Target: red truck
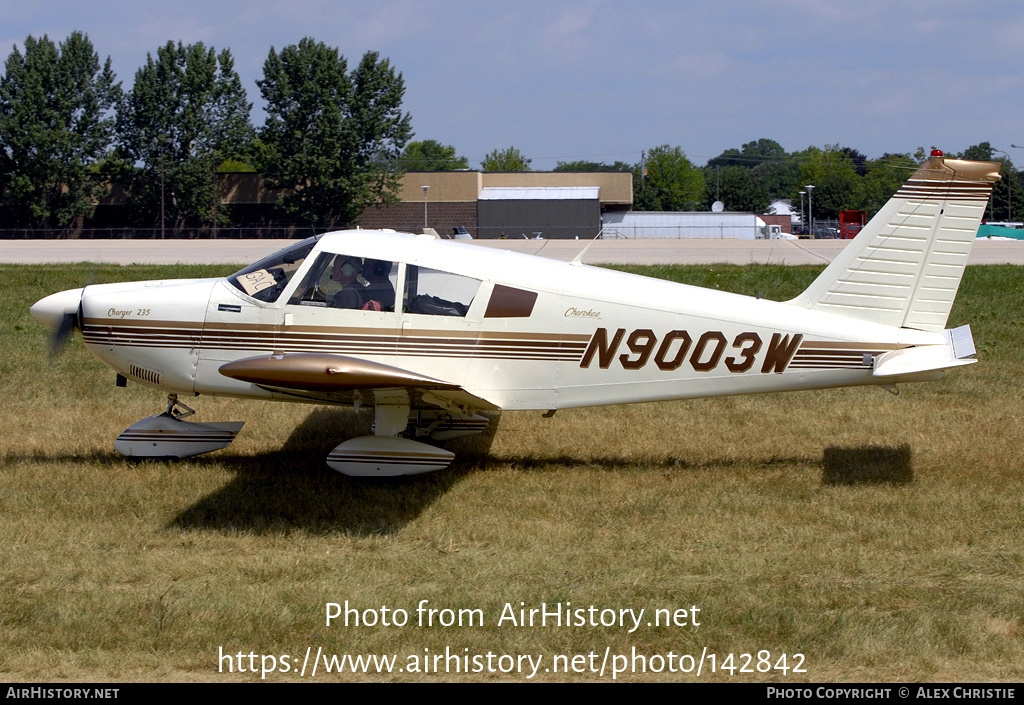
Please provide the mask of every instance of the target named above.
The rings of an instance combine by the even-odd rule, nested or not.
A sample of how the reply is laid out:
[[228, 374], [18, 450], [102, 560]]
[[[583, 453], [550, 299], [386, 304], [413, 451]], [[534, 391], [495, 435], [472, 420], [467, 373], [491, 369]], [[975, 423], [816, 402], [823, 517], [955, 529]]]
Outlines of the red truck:
[[839, 213], [840, 232], [838, 236], [842, 239], [852, 239], [857, 235], [866, 223], [866, 215], [865, 211], [859, 210], [846, 210]]

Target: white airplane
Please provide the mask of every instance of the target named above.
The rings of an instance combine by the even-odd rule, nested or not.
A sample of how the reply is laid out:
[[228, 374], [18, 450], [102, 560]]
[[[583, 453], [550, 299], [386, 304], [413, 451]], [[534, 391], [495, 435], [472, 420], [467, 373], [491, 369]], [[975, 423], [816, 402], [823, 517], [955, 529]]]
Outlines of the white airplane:
[[220, 395], [375, 408], [374, 435], [343, 441], [328, 455], [327, 464], [347, 475], [406, 475], [443, 469], [455, 456], [433, 443], [484, 431], [491, 410], [541, 410], [722, 395], [934, 380], [945, 370], [975, 362], [970, 327], [944, 330], [999, 164], [948, 159], [936, 150], [850, 244], [798, 298], [782, 303], [674, 283], [582, 265], [580, 256], [567, 263], [421, 235], [365, 230], [335, 232], [301, 241], [225, 278], [94, 285], [50, 295], [30, 308], [34, 317], [64, 335], [78, 328], [88, 349], [117, 372], [118, 385], [131, 381], [169, 392], [167, 411], [131, 425], [115, 442], [117, 452], [134, 457], [184, 457], [229, 446], [243, 424], [184, 422], [192, 412], [177, 395]]

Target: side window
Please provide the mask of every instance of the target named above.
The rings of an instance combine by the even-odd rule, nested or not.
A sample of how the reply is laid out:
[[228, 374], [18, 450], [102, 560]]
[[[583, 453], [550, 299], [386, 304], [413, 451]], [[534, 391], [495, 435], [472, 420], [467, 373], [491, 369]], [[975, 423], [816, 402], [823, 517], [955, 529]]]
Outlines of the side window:
[[404, 295], [404, 307], [407, 312], [417, 314], [465, 317], [481, 283], [480, 280], [424, 267], [409, 265], [406, 269], [406, 283]]
[[538, 297], [537, 293], [495, 283], [484, 317], [488, 318], [524, 318], [530, 316]]
[[320, 253], [290, 301], [290, 304], [379, 311], [394, 311], [398, 267], [396, 263], [342, 254]]

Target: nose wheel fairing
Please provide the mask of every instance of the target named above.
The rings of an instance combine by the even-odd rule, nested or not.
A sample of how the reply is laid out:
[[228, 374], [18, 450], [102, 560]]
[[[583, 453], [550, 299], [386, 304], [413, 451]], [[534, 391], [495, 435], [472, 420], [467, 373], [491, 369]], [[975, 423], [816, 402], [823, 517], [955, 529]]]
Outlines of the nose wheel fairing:
[[245, 422], [231, 422], [205, 423], [184, 421], [183, 418], [193, 415], [195, 411], [178, 401], [174, 394], [168, 396], [168, 408], [164, 413], [144, 418], [121, 433], [115, 442], [115, 451], [126, 457], [141, 458], [184, 458], [226, 448], [231, 444]]

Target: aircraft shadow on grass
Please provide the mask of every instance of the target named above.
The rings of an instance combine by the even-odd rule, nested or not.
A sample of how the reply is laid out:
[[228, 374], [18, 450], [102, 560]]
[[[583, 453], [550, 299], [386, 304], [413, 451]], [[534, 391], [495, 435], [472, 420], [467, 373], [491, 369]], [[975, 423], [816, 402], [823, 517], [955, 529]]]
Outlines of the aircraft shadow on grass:
[[[166, 525], [167, 529], [237, 531], [279, 535], [301, 530], [324, 534], [340, 531], [357, 536], [390, 535], [398, 532], [471, 473], [510, 468], [551, 473], [582, 466], [610, 471], [642, 466], [647, 470], [667, 473], [699, 469], [723, 469], [754, 463], [763, 467], [822, 463], [822, 486], [865, 485], [905, 485], [913, 481], [912, 454], [909, 445], [889, 446], [826, 447], [820, 459], [809, 456], [771, 456], [760, 461], [725, 457], [697, 463], [679, 457], [645, 461], [634, 458], [608, 456], [583, 459], [571, 457], [492, 458], [487, 455], [501, 419], [496, 413], [484, 433], [448, 443], [449, 447], [457, 446], [458, 458], [446, 471], [402, 478], [346, 478], [323, 464], [324, 451], [337, 443], [338, 436], [364, 434], [373, 420], [370, 413], [356, 415], [329, 407], [313, 410], [293, 432], [280, 451], [249, 456], [228, 455], [190, 462], [217, 464], [235, 475], [227, 484], [180, 512]], [[125, 459], [116, 453], [95, 451], [85, 454], [56, 456], [39, 453], [19, 455], [5, 454], [3, 465], [25, 462], [90, 462], [106, 467], [124, 465]]]
[[[326, 533], [340, 530], [355, 535], [390, 535], [398, 532], [470, 474], [511, 467], [522, 470], [553, 472], [582, 466], [612, 471], [644, 465], [648, 470], [667, 472], [705, 468], [726, 469], [752, 461], [727, 457], [700, 463], [674, 458], [649, 461], [610, 456], [581, 459], [572, 457], [516, 458], [490, 458], [488, 453], [500, 423], [500, 415], [494, 414], [486, 432], [447, 444], [457, 450], [457, 460], [445, 471], [403, 478], [347, 478], [326, 467], [321, 460], [340, 435], [365, 433], [373, 419], [369, 413], [357, 415], [335, 409], [316, 409], [297, 427], [281, 451], [252, 457], [231, 456], [218, 461], [236, 474], [232, 482], [178, 514], [167, 528], [233, 530], [278, 533], [300, 530]], [[910, 447], [866, 446], [847, 448], [829, 445], [820, 458], [801, 456], [773, 456], [756, 463], [763, 467], [822, 462], [822, 485], [907, 484], [913, 480]]]
[[822, 484], [826, 486], [877, 484], [898, 485], [910, 484], [913, 480], [912, 453], [909, 445], [904, 444], [897, 446], [887, 446], [871, 445], [852, 447], [829, 446], [824, 449], [822, 465]]

